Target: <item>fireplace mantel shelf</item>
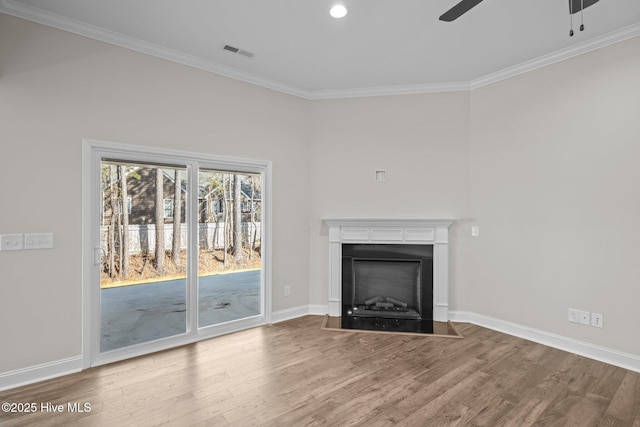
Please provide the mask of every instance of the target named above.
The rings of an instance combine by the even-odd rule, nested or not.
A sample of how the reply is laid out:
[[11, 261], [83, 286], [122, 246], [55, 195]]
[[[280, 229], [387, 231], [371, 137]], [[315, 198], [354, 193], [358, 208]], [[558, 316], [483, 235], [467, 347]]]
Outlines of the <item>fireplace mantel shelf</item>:
[[455, 219], [394, 219], [372, 218], [324, 218], [323, 220], [329, 227], [329, 267], [330, 271], [329, 296], [329, 316], [341, 316], [342, 298], [341, 292], [342, 280], [342, 243], [387, 244], [391, 243], [410, 244], [429, 244], [434, 246], [434, 298], [433, 316], [435, 321], [448, 321], [448, 229]]
[[373, 218], [323, 218], [322, 220], [331, 227], [334, 226], [411, 226], [427, 226], [436, 227], [443, 226], [448, 227], [457, 219], [427, 219], [409, 218], [405, 219]]

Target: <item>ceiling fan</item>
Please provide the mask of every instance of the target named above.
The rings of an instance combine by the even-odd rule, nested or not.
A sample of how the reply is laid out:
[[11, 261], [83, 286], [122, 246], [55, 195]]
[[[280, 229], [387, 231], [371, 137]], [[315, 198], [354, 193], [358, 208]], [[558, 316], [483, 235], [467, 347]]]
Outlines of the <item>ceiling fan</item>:
[[[458, 18], [483, 1], [484, 0], [462, 0], [446, 12], [439, 17], [440, 21], [451, 22]], [[571, 15], [584, 9], [598, 2], [600, 0], [568, 0], [570, 13]]]

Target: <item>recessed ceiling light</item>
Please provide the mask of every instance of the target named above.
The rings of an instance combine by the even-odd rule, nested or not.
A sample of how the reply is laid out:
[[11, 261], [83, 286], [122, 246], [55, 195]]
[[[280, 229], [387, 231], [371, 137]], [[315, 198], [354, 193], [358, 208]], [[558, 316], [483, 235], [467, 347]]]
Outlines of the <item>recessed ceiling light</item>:
[[342, 18], [347, 15], [347, 10], [345, 6], [340, 4], [338, 4], [333, 6], [330, 10], [330, 15], [335, 18]]

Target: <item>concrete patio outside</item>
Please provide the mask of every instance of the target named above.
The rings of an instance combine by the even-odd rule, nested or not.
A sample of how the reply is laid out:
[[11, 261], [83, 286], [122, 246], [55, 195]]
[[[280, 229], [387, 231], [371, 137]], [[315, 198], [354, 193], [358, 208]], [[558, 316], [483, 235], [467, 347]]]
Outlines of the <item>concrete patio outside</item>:
[[[186, 332], [186, 278], [130, 286], [114, 287], [101, 290], [101, 319], [102, 325], [101, 352], [108, 351], [167, 337]], [[260, 314], [260, 287], [261, 269], [241, 272], [205, 276], [199, 277], [199, 327], [207, 326]]]

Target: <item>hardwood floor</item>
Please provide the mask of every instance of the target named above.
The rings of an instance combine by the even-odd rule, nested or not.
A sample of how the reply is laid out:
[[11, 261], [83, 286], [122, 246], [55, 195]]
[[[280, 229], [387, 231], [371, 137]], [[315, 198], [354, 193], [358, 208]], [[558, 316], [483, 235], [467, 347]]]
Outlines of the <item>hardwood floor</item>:
[[[469, 324], [456, 324], [465, 339], [456, 339], [320, 330], [321, 316], [309, 316], [278, 324], [257, 328], [130, 360], [90, 369], [79, 373], [0, 393], [0, 402], [37, 404], [37, 412], [20, 414], [0, 413], [0, 426], [46, 425], [119, 426], [169, 425], [272, 426], [396, 426], [448, 426], [452, 425], [521, 426], [640, 426], [640, 374]], [[90, 404], [91, 412], [69, 413], [67, 404]], [[63, 404], [63, 413], [45, 412], [40, 406]]]

